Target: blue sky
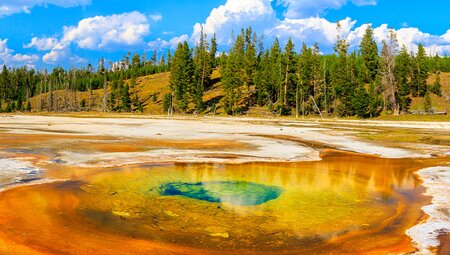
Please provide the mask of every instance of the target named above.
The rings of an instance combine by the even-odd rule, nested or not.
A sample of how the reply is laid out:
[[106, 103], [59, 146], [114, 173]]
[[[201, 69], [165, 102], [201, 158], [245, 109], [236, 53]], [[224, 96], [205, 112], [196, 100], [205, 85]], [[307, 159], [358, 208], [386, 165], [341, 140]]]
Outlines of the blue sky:
[[241, 27], [252, 26], [259, 34], [263, 34], [268, 44], [277, 36], [283, 44], [291, 36], [298, 47], [304, 42], [310, 45], [318, 41], [322, 52], [330, 54], [337, 35], [336, 26], [338, 20], [342, 26], [341, 37], [347, 38], [353, 48], [357, 46], [368, 23], [375, 29], [375, 37], [378, 42], [385, 40], [390, 27], [396, 30], [400, 45], [406, 45], [413, 53], [420, 42], [426, 46], [428, 54], [450, 54], [450, 2], [433, 0], [424, 1], [400, 0], [222, 0], [154, 0], [150, 1], [98, 0], [0, 0], [0, 64], [11, 66], [29, 65], [41, 68], [49, 68], [59, 65], [67, 67], [84, 65], [88, 63], [95, 65], [100, 57], [104, 56], [111, 61], [117, 61], [129, 51], [138, 53], [151, 52], [156, 49], [161, 53], [174, 48], [179, 41], [187, 40], [193, 45], [202, 25], [207, 34], [217, 33], [221, 50], [226, 50], [232, 30], [239, 31]]

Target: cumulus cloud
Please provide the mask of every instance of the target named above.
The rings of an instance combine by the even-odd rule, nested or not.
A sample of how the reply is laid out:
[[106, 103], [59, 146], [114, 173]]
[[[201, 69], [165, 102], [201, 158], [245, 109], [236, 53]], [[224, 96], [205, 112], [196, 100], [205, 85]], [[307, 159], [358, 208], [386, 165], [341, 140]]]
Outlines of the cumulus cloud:
[[[286, 11], [282, 20], [276, 17], [270, 0], [228, 0], [226, 3], [212, 10], [209, 16], [203, 24], [198, 23], [194, 26], [191, 41], [198, 40], [202, 25], [205, 33], [210, 35], [216, 33], [218, 37], [218, 44], [227, 45], [231, 37], [231, 30], [238, 34], [241, 28], [249, 26], [270, 41], [277, 37], [283, 42], [289, 38], [293, 39], [294, 43], [298, 46], [304, 42], [311, 46], [317, 41], [323, 52], [331, 53], [338, 34], [337, 23], [318, 16], [328, 9], [337, 9], [349, 3], [360, 6], [376, 5], [378, 1], [372, 0], [325, 0], [321, 1], [311, 0], [277, 0], [277, 3], [286, 6]], [[409, 27], [404, 27], [396, 30], [399, 46], [405, 45], [409, 51], [416, 52], [418, 44], [423, 43], [429, 54], [450, 54], [450, 30], [443, 35], [433, 35], [421, 31], [417, 28]], [[340, 21], [340, 37], [349, 41], [351, 51], [355, 50], [359, 45], [369, 23], [356, 26], [357, 22], [349, 17]], [[374, 38], [381, 47], [382, 41], [388, 39], [390, 27], [387, 23], [374, 28]], [[159, 47], [167, 46], [167, 41], [160, 40]], [[152, 46], [156, 41], [151, 43]]]
[[87, 18], [80, 21], [77, 26], [64, 27], [64, 35], [62, 39], [62, 43], [74, 43], [79, 47], [83, 49], [97, 50], [101, 49], [112, 50], [116, 47], [133, 46], [144, 44], [143, 38], [150, 33], [150, 26], [147, 17], [140, 13], [135, 11], [130, 13], [116, 14], [109, 16], [96, 16], [91, 18]]
[[[145, 47], [144, 37], [150, 33], [150, 26], [148, 22], [148, 18], [144, 15], [138, 12], [131, 12], [129, 13], [118, 14], [107, 16], [98, 16], [87, 18], [82, 20], [75, 26], [64, 27], [61, 39], [57, 40], [50, 52], [44, 55], [42, 59], [44, 63], [52, 64], [56, 63], [60, 63], [64, 61], [69, 61], [74, 64], [86, 61], [76, 55], [72, 55], [71, 46], [75, 45], [82, 49], [95, 50], [100, 50], [113, 51], [119, 49], [138, 47]], [[45, 44], [42, 39], [36, 39], [33, 45], [33, 41], [26, 46], [36, 45], [39, 43]]]
[[[287, 40], [287, 38], [292, 38], [295, 43], [302, 43], [304, 42], [311, 45], [317, 42], [324, 46], [332, 46], [335, 42], [338, 34], [337, 23], [331, 22], [323, 18], [315, 17], [310, 18], [300, 19], [286, 19], [278, 22], [273, 28], [266, 30], [265, 34], [273, 38], [273, 37], [277, 37], [281, 39]], [[349, 18], [347, 18], [339, 22], [341, 27], [340, 34], [341, 38], [347, 38], [349, 35], [356, 22]]]
[[[228, 0], [226, 3], [212, 10], [209, 16], [203, 24], [198, 23], [193, 27], [192, 41], [198, 40], [202, 26], [205, 33], [209, 35], [216, 33], [218, 43], [224, 45], [228, 44], [231, 37], [231, 30], [238, 34], [241, 28], [250, 26], [256, 31], [271, 40], [276, 37], [286, 41], [289, 37], [293, 38], [296, 43], [301, 43], [305, 42], [309, 44], [316, 42], [331, 48], [337, 36], [336, 22], [332, 22], [311, 14], [320, 14], [323, 10], [333, 8], [338, 9], [350, 0], [325, 0], [321, 1], [311, 0], [278, 0], [278, 4], [286, 6], [285, 18], [281, 20], [277, 18], [274, 10], [272, 7], [272, 0], [250, 0], [246, 1], [238, 0]], [[340, 21], [342, 37], [346, 38], [357, 21], [347, 18]], [[364, 5], [376, 3], [376, 1], [364, 1], [360, 0], [357, 4]], [[305, 18], [297, 18], [303, 16], [309, 16]]]
[[78, 6], [85, 6], [90, 4], [92, 0], [2, 0], [0, 3], [0, 18], [6, 16], [18, 13], [30, 13], [32, 8], [36, 6], [42, 6], [53, 5], [65, 8], [73, 7]]
[[442, 35], [435, 35], [427, 33], [421, 31], [417, 28], [402, 28], [396, 31], [398, 40], [400, 45], [406, 45], [407, 49], [413, 52], [417, 52], [417, 45], [420, 43], [424, 45], [426, 50], [427, 54], [432, 55], [438, 54], [442, 56], [450, 54], [450, 41], [449, 32]]
[[193, 39], [196, 40], [200, 37], [201, 28], [203, 27], [204, 32], [209, 35], [216, 33], [218, 42], [224, 44], [229, 43], [229, 39], [232, 31], [239, 32], [241, 28], [251, 26], [256, 30], [262, 30], [269, 24], [273, 24], [276, 20], [276, 16], [271, 4], [271, 0], [228, 0], [225, 4], [213, 9], [209, 16], [203, 24], [198, 23], [194, 25]]
[[61, 62], [70, 58], [71, 52], [69, 45], [67, 44], [60, 43], [58, 42], [49, 53], [45, 54], [42, 59], [43, 62], [49, 64], [53, 64]]
[[35, 48], [40, 51], [46, 51], [51, 50], [57, 45], [58, 41], [58, 39], [54, 37], [43, 37], [41, 38], [36, 37], [32, 38], [31, 42], [25, 45], [24, 44], [24, 48]]
[[[450, 31], [442, 35], [433, 35], [429, 33], [422, 32], [420, 29], [412, 27], [393, 29], [396, 34], [398, 43], [400, 48], [404, 46], [410, 52], [416, 53], [419, 44], [423, 44], [428, 55], [446, 55], [450, 53]], [[364, 24], [352, 30], [347, 38], [352, 48], [357, 48], [359, 45], [366, 29], [369, 24]], [[389, 33], [390, 29], [387, 23], [374, 28], [373, 27], [375, 41], [381, 46], [382, 42], [389, 40]]]
[[33, 55], [21, 54], [15, 54], [13, 49], [8, 48], [7, 42], [8, 44], [8, 39], [0, 39], [0, 60], [2, 64], [10, 66], [19, 65], [32, 65], [38, 61], [39, 60], [39, 56], [34, 54]]

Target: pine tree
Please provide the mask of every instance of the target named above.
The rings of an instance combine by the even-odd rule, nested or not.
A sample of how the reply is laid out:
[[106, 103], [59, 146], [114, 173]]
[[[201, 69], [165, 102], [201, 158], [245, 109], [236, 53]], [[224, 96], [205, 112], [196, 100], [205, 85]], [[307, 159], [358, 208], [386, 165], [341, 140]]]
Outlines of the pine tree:
[[216, 57], [217, 51], [217, 43], [216, 34], [214, 34], [211, 40], [210, 47], [210, 62], [212, 66], [212, 68], [215, 68], [217, 65]]
[[404, 112], [408, 111], [411, 103], [410, 94], [410, 81], [411, 59], [407, 50], [406, 46], [403, 46], [395, 61], [395, 77], [397, 82], [398, 88], [398, 99], [400, 111]]
[[271, 79], [269, 83], [269, 97], [271, 102], [277, 105], [281, 104], [283, 99], [281, 94], [283, 87], [283, 77], [282, 58], [282, 54], [278, 38], [276, 38], [270, 50], [269, 60], [270, 70], [270, 75]]
[[249, 101], [250, 91], [251, 86], [253, 86], [255, 82], [255, 72], [257, 63], [256, 48], [256, 39], [257, 41], [256, 35], [252, 33], [252, 28], [247, 28], [244, 33], [245, 41], [244, 45], [245, 51], [243, 66], [243, 81], [244, 85], [243, 87], [246, 91], [247, 101]]
[[241, 33], [236, 39], [233, 46], [230, 49], [229, 55], [226, 58], [225, 65], [222, 69], [222, 75], [223, 87], [225, 91], [225, 95], [222, 101], [224, 108], [225, 112], [230, 115], [234, 115], [242, 110], [240, 106], [239, 101], [241, 99], [242, 91], [241, 86], [243, 85], [244, 75], [244, 70], [243, 66], [245, 55], [245, 44], [244, 33]]
[[[339, 33], [338, 34], [337, 42], [335, 46], [335, 51], [338, 55], [337, 66], [338, 66], [333, 76], [333, 84], [335, 92], [336, 100], [338, 97], [340, 102], [336, 108], [337, 113], [341, 116], [352, 116], [353, 114], [352, 98], [354, 90], [353, 91], [351, 80], [351, 73], [349, 69], [348, 61], [348, 50], [349, 46], [348, 41], [340, 38]], [[338, 31], [340, 31], [340, 25], [338, 23]]]
[[432, 72], [437, 73], [441, 71], [441, 57], [437, 54], [436, 54], [433, 59], [432, 62], [432, 66], [431, 71], [434, 71]]
[[210, 83], [210, 78], [212, 71], [212, 66], [210, 53], [208, 51], [209, 46], [207, 40], [206, 34], [204, 34], [202, 26], [201, 32], [200, 39], [196, 46], [194, 55], [195, 73], [196, 81], [196, 85], [193, 92], [193, 100], [195, 105], [195, 109], [197, 112], [201, 110], [203, 106], [203, 100], [202, 102], [203, 92], [206, 85]]
[[167, 53], [167, 64], [170, 70], [172, 63], [172, 59], [173, 59], [170, 49], [169, 49]]
[[194, 81], [195, 74], [195, 70], [193, 61], [191, 55], [191, 51], [187, 42], [179, 43], [176, 51], [173, 58], [171, 68], [170, 85], [174, 95], [175, 95], [175, 102], [179, 110], [183, 112], [187, 111], [189, 104], [189, 100], [193, 92], [195, 92], [195, 79]]
[[312, 96], [316, 98], [317, 97], [321, 95], [319, 95], [321, 87], [320, 82], [321, 78], [322, 80], [323, 73], [321, 69], [321, 59], [319, 45], [315, 43], [312, 49], [311, 63], [312, 67], [311, 69], [312, 71], [313, 83], [313, 87]]
[[377, 90], [377, 87], [381, 87], [381, 85], [377, 85], [377, 84], [381, 84], [381, 79], [379, 75], [375, 76], [375, 81], [374, 81], [369, 84], [368, 95], [369, 103], [367, 107], [367, 113], [370, 118], [379, 116], [382, 111], [383, 107], [383, 100]]
[[368, 25], [360, 45], [360, 49], [362, 56], [363, 60], [364, 74], [364, 81], [368, 83], [375, 80], [375, 78], [378, 72], [378, 48], [377, 44], [374, 39], [373, 34], [373, 30], [370, 25]]
[[[98, 73], [99, 75], [103, 75], [103, 94], [102, 111], [105, 112], [106, 112], [108, 108], [108, 104], [107, 100], [108, 96], [107, 87], [107, 72], [105, 66], [105, 61], [104, 57], [102, 57], [98, 68]], [[127, 58], [127, 67], [129, 67], [129, 59], [130, 53], [128, 53]]]
[[271, 72], [270, 71], [269, 58], [270, 54], [268, 50], [263, 53], [263, 55], [259, 57], [255, 78], [255, 81], [257, 93], [257, 104], [261, 106], [263, 106], [269, 103], [270, 93]]
[[296, 78], [296, 61], [295, 46], [290, 37], [285, 47], [285, 52], [283, 58], [283, 64], [285, 72], [284, 73], [284, 83], [283, 96], [282, 111], [280, 112], [282, 115], [286, 115], [290, 114], [290, 109], [293, 105], [293, 100], [289, 100], [296, 91], [296, 87], [297, 83]]
[[0, 101], [5, 101], [8, 99], [7, 94], [7, 89], [9, 86], [9, 72], [6, 66], [7, 65], [3, 65], [0, 82]]
[[425, 51], [425, 50], [422, 44], [419, 44], [418, 49], [418, 51], [415, 58], [414, 59], [414, 72], [413, 70], [414, 75], [412, 83], [413, 84], [412, 89], [413, 95], [417, 96], [424, 97], [427, 91], [428, 91], [427, 86], [427, 80], [429, 75], [428, 72], [427, 57]]
[[431, 88], [430, 89], [431, 92], [438, 96], [442, 96], [441, 80], [440, 76], [440, 72], [438, 71], [435, 76], [435, 80]]
[[364, 86], [362, 84], [358, 86], [352, 99], [352, 104], [356, 115], [361, 118], [365, 118], [370, 117], [369, 108], [369, 95], [366, 90]]
[[130, 112], [131, 110], [131, 102], [130, 98], [129, 87], [127, 83], [123, 88], [122, 91], [121, 96], [122, 106], [122, 110], [126, 112]]
[[[313, 58], [312, 49], [307, 47], [305, 43], [303, 43], [300, 56], [299, 55], [298, 64], [299, 84], [296, 84], [296, 97], [295, 95], [296, 103], [296, 110], [298, 111], [300, 100], [302, 103], [302, 110], [304, 107], [303, 101], [308, 98], [308, 95], [312, 95], [314, 89], [313, 76]], [[301, 112], [304, 114], [304, 111]]]

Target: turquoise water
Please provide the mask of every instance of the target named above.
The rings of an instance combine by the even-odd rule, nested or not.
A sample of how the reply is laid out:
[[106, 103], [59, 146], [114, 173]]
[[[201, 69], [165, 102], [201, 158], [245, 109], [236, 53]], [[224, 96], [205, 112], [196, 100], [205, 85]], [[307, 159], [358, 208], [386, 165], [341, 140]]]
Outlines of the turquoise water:
[[224, 203], [241, 206], [252, 206], [259, 205], [278, 198], [282, 194], [282, 189], [278, 187], [265, 185], [243, 181], [214, 181], [210, 182], [198, 182], [194, 183], [176, 182], [167, 183], [160, 186], [159, 190], [161, 195], [168, 196], [181, 196], [194, 199], [216, 203]]

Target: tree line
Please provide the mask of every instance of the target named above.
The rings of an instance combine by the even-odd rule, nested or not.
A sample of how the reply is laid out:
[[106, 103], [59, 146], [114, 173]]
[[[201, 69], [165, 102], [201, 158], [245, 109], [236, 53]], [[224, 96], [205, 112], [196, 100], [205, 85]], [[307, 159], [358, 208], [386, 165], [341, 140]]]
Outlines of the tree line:
[[[215, 35], [209, 44], [202, 31], [199, 42], [191, 49], [186, 42], [179, 44], [174, 56], [171, 68], [171, 93], [165, 96], [164, 109], [170, 112], [194, 113], [215, 110], [217, 102], [202, 101], [203, 91], [209, 86], [211, 70], [218, 65], [221, 75], [221, 84], [224, 92], [219, 104], [228, 115], [241, 114], [255, 106], [267, 107], [273, 113], [279, 115], [304, 115], [313, 114], [343, 116], [356, 116], [364, 118], [379, 116], [381, 112], [396, 115], [409, 112], [412, 97], [425, 97], [425, 111], [431, 111], [430, 92], [441, 97], [440, 72], [448, 69], [449, 58], [437, 56], [428, 57], [422, 44], [419, 44], [417, 53], [408, 52], [407, 48], [398, 44], [395, 32], [391, 29], [388, 40], [383, 41], [381, 51], [375, 41], [372, 28], [368, 26], [358, 49], [350, 53], [348, 41], [338, 36], [334, 49], [335, 53], [330, 55], [321, 54], [317, 42], [312, 48], [303, 43], [300, 51], [296, 53], [294, 43], [290, 38], [283, 47], [277, 38], [268, 49], [264, 49], [263, 38], [258, 36], [251, 28], [244, 29], [233, 39], [228, 52], [224, 52], [216, 58]], [[430, 75], [436, 76], [435, 84], [426, 84]]]
[[[167, 56], [158, 57], [156, 50], [148, 60], [145, 53], [141, 55], [128, 53], [121, 61], [113, 63], [109, 61], [109, 68], [104, 58], [100, 59], [97, 70], [90, 64], [82, 68], [73, 68], [66, 70], [61, 67], [55, 67], [50, 72], [46, 69], [39, 71], [25, 67], [15, 68], [7, 68], [4, 64], [0, 76], [0, 112], [31, 111], [30, 99], [36, 97], [39, 102], [36, 111], [92, 111], [95, 101], [102, 107], [94, 110], [105, 111], [143, 111], [141, 102], [134, 91], [136, 80], [139, 77], [169, 71], [170, 51]], [[89, 91], [89, 97], [81, 99], [77, 93]], [[103, 89], [102, 96], [94, 95], [93, 90]]]

